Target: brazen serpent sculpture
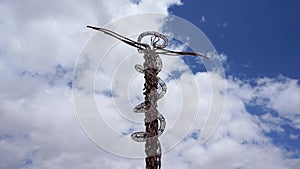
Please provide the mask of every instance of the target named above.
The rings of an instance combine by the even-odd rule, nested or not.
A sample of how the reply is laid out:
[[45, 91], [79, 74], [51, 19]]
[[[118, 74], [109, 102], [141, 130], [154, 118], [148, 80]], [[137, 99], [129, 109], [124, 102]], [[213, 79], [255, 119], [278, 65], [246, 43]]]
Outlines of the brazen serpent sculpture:
[[[145, 160], [146, 164], [146, 169], [161, 169], [161, 147], [158, 138], [163, 132], [166, 124], [165, 119], [162, 114], [159, 113], [157, 109], [157, 101], [164, 96], [167, 90], [167, 86], [164, 82], [158, 75], [162, 68], [162, 61], [158, 54], [160, 54], [176, 56], [183, 55], [199, 56], [207, 58], [207, 57], [201, 54], [196, 53], [192, 52], [184, 52], [174, 51], [163, 49], [168, 46], [168, 41], [167, 37], [157, 32], [152, 31], [148, 31], [143, 33], [139, 35], [137, 42], [130, 39], [122, 36], [114, 32], [107, 29], [90, 26], [86, 27], [100, 31], [113, 37], [125, 43], [138, 49], [138, 52], [143, 54], [144, 60], [143, 65], [136, 64], [135, 67], [136, 71], [144, 74], [145, 81], [144, 86], [144, 91], [145, 101], [134, 108], [134, 113], [145, 113], [145, 117], [144, 122], [146, 130], [145, 132], [136, 132], [131, 135], [131, 137], [134, 141], [141, 142], [145, 142], [145, 150], [146, 156]], [[146, 43], [142, 43], [142, 39], [147, 36], [150, 36], [150, 45]], [[161, 88], [162, 91], [158, 92], [158, 84]]]

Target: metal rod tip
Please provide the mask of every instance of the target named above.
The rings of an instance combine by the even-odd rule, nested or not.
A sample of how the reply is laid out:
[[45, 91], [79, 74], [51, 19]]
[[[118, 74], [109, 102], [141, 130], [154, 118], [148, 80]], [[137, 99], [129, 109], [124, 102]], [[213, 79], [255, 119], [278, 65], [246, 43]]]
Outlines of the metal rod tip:
[[92, 26], [89, 26], [88, 24], [87, 28], [91, 28], [96, 30], [100, 30], [100, 28]]

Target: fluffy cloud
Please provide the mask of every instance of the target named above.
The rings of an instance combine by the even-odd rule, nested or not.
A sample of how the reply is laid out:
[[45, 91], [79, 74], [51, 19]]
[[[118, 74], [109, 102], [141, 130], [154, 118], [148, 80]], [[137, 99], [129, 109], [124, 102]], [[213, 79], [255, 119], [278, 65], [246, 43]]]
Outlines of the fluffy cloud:
[[[0, 77], [2, 82], [0, 86], [1, 93], [0, 100], [0, 168], [10, 169], [19, 168], [99, 168], [124, 168], [137, 169], [144, 168], [144, 160], [123, 158], [109, 153], [99, 148], [89, 140], [79, 124], [73, 107], [71, 87], [72, 73], [76, 59], [83, 45], [93, 33], [85, 28], [85, 24], [102, 25], [125, 16], [145, 12], [154, 12], [167, 13], [168, 6], [182, 4], [177, 0], [164, 0], [154, 3], [150, 0], [136, 1], [123, 1], [119, 0], [105, 1], [67, 1], [61, 2], [56, 0], [47, 2], [32, 0], [22, 1], [1, 1], [0, 6], [0, 25]], [[286, 124], [299, 129], [300, 120], [299, 115], [300, 89], [298, 81], [284, 77], [277, 78], [260, 78], [247, 81], [231, 78], [227, 79], [226, 107], [219, 128], [211, 139], [203, 145], [199, 143], [200, 124], [205, 120], [203, 116], [199, 116], [193, 128], [186, 138], [173, 149], [163, 155], [163, 168], [244, 168], [248, 169], [257, 168], [299, 168], [299, 158], [290, 158], [290, 152], [282, 147], [273, 144], [272, 139], [264, 134], [273, 131], [280, 131], [285, 130], [279, 125]], [[184, 86], [188, 86], [188, 82], [182, 78], [195, 78], [198, 82], [201, 95], [200, 104], [205, 110], [210, 108], [205, 99], [211, 97], [211, 91], [207, 73], [200, 72], [195, 75], [183, 71], [186, 67], [180, 59], [163, 59], [167, 70], [178, 70], [180, 64], [180, 70], [184, 73], [178, 78], [168, 81], [169, 92], [165, 97], [165, 105], [174, 105], [178, 91], [177, 82]], [[120, 132], [124, 132], [122, 126], [132, 127], [120, 117], [114, 117], [115, 121], [110, 121]], [[169, 128], [175, 122], [178, 114], [165, 113]], [[247, 109], [247, 105], [261, 107], [263, 111], [262, 115], [256, 115]], [[174, 112], [175, 106], [168, 106], [163, 110], [167, 112]], [[131, 89], [132, 99], [139, 95], [139, 91]], [[137, 88], [141, 82], [137, 79], [132, 88]], [[291, 134], [291, 138], [298, 139], [299, 135]], [[140, 102], [139, 98], [133, 101], [133, 105]], [[270, 112], [271, 110], [277, 112], [276, 116]], [[110, 98], [102, 96], [102, 100]], [[161, 74], [167, 79], [167, 75]]]
[[[300, 114], [298, 110], [300, 101], [300, 94], [299, 81], [294, 79], [287, 78], [287, 77], [280, 76], [276, 78], [261, 78], [248, 80], [244, 81], [236, 79], [237, 80], [231, 79], [236, 83], [232, 83], [229, 89], [234, 88], [241, 88], [236, 93], [237, 96], [241, 98], [243, 102], [251, 106], [261, 106], [265, 109], [260, 113], [267, 114], [263, 117], [267, 117], [269, 113], [267, 113], [271, 110], [275, 111], [279, 117], [271, 118], [265, 118], [270, 120], [273, 119], [273, 122], [280, 123], [280, 117], [290, 120], [292, 126], [299, 129], [299, 123], [300, 125], [299, 118]], [[274, 120], [277, 118], [279, 120]]]

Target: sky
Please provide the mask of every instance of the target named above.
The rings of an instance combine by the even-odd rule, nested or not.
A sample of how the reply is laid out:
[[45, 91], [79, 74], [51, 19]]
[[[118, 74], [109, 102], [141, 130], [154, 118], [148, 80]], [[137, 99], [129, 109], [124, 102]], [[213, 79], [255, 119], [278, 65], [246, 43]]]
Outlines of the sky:
[[[119, 156], [101, 148], [90, 139], [80, 124], [74, 104], [73, 85], [73, 74], [78, 57], [83, 54], [89, 41], [100, 35], [86, 28], [86, 25], [104, 26], [123, 17], [150, 12], [156, 12], [164, 14], [172, 14], [187, 20], [202, 30], [218, 52], [225, 70], [225, 77], [211, 74], [204, 70], [202, 61], [194, 58], [180, 57], [176, 58], [162, 57], [165, 71], [161, 74], [168, 87], [168, 91], [161, 104], [161, 109], [167, 121], [167, 125], [165, 134], [174, 130], [177, 118], [182, 114], [187, 118], [195, 106], [193, 101], [194, 93], [191, 78], [197, 82], [200, 95], [197, 103], [203, 111], [197, 117], [193, 127], [179, 143], [163, 155], [162, 168], [196, 169], [200, 168], [209, 169], [262, 169], [266, 168], [283, 169], [295, 169], [300, 167], [300, 93], [299, 74], [300, 62], [299, 58], [300, 30], [299, 11], [300, 3], [295, 0], [286, 2], [277, 0], [271, 1], [246, 0], [208, 1], [161, 0], [154, 3], [150, 0], [117, 0], [105, 1], [99, 0], [75, 1], [67, 0], [63, 3], [57, 0], [49, 1], [29, 0], [13, 1], [0, 1], [0, 121], [0, 169], [35, 169], [39, 168], [50, 169], [77, 168], [81, 169], [108, 168], [143, 169], [145, 160]], [[134, 64], [143, 61], [131, 55], [133, 49], [119, 43], [116, 48], [128, 55], [119, 67], [126, 69], [116, 69], [117, 64], [124, 59], [113, 49], [104, 62], [108, 63], [95, 75], [95, 82], [99, 87], [93, 95], [100, 108], [104, 110], [103, 116], [106, 121], [121, 137], [108, 144], [119, 146], [121, 138], [129, 138], [131, 132], [143, 129], [142, 123], [136, 123], [135, 120], [143, 120], [140, 116], [131, 121], [118, 114], [111, 102], [115, 100], [119, 108], [129, 105], [130, 109], [142, 101], [142, 76], [135, 75], [131, 83], [124, 72], [134, 71]], [[202, 115], [210, 109], [212, 96], [212, 85], [218, 86], [226, 80], [226, 97], [222, 118], [213, 136], [204, 144], [199, 142], [204, 120]], [[146, 23], [154, 29], [159, 29], [165, 25], [149, 18]], [[123, 25], [124, 32], [139, 30], [138, 26]], [[108, 88], [111, 81], [121, 81], [113, 90]], [[182, 108], [178, 112], [177, 102], [181, 100]], [[135, 114], [130, 112], [128, 117], [135, 118]], [[116, 79], [111, 79], [113, 73], [118, 75]], [[110, 138], [99, 136], [101, 141]], [[127, 93], [118, 89], [127, 88]], [[162, 134], [160, 142], [164, 143], [164, 139]], [[210, 83], [212, 77], [217, 80]], [[100, 129], [105, 123], [99, 123]], [[135, 142], [136, 147], [142, 146]], [[88, 98], [82, 97], [83, 102]], [[127, 78], [129, 85], [125, 83]], [[185, 97], [189, 99], [180, 100]]]
[[[274, 77], [280, 75], [287, 76], [293, 78], [299, 79], [299, 45], [300, 41], [299, 32], [300, 31], [299, 10], [300, 2], [296, 0], [285, 2], [281, 0], [267, 1], [260, 1], [256, 0], [252, 1], [243, 0], [239, 1], [234, 0], [226, 1], [221, 1], [214, 0], [210, 1], [196, 0], [185, 1], [183, 6], [177, 7], [173, 6], [170, 10], [172, 14], [177, 15], [186, 19], [199, 27], [209, 38], [221, 54], [223, 52], [229, 55], [228, 61], [230, 64], [230, 69], [228, 73], [232, 74], [241, 78], [245, 77], [255, 77], [270, 76]], [[196, 13], [193, 11], [202, 11]]]

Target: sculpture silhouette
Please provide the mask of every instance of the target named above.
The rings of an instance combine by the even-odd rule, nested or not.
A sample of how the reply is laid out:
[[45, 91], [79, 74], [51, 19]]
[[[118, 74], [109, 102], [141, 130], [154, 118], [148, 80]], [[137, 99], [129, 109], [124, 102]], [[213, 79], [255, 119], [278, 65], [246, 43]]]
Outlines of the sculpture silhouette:
[[[140, 34], [137, 41], [132, 40], [107, 29], [90, 26], [86, 27], [100, 31], [113, 37], [125, 43], [138, 49], [139, 53], [143, 54], [144, 60], [143, 65], [136, 64], [135, 67], [136, 71], [144, 74], [145, 81], [144, 86], [143, 93], [145, 97], [145, 101], [134, 108], [134, 113], [145, 113], [145, 117], [144, 121], [145, 127], [145, 131], [137, 132], [133, 133], [131, 136], [132, 139], [138, 142], [145, 142], [145, 150], [146, 156], [145, 160], [146, 164], [146, 169], [161, 169], [161, 146], [158, 138], [163, 132], [165, 128], [166, 124], [165, 119], [162, 114], [159, 113], [157, 109], [157, 101], [162, 98], [165, 94], [167, 90], [167, 86], [164, 82], [158, 75], [162, 68], [162, 62], [159, 54], [174, 56], [184, 55], [199, 56], [209, 58], [204, 55], [192, 52], [170, 51], [172, 50], [163, 49], [168, 46], [168, 41], [167, 37], [157, 32], [152, 31], [148, 31]], [[142, 39], [147, 36], [151, 36], [150, 41], [150, 45], [146, 43], [142, 43]], [[161, 88], [162, 91], [158, 92], [158, 84]], [[163, 43], [160, 43], [162, 39]]]

